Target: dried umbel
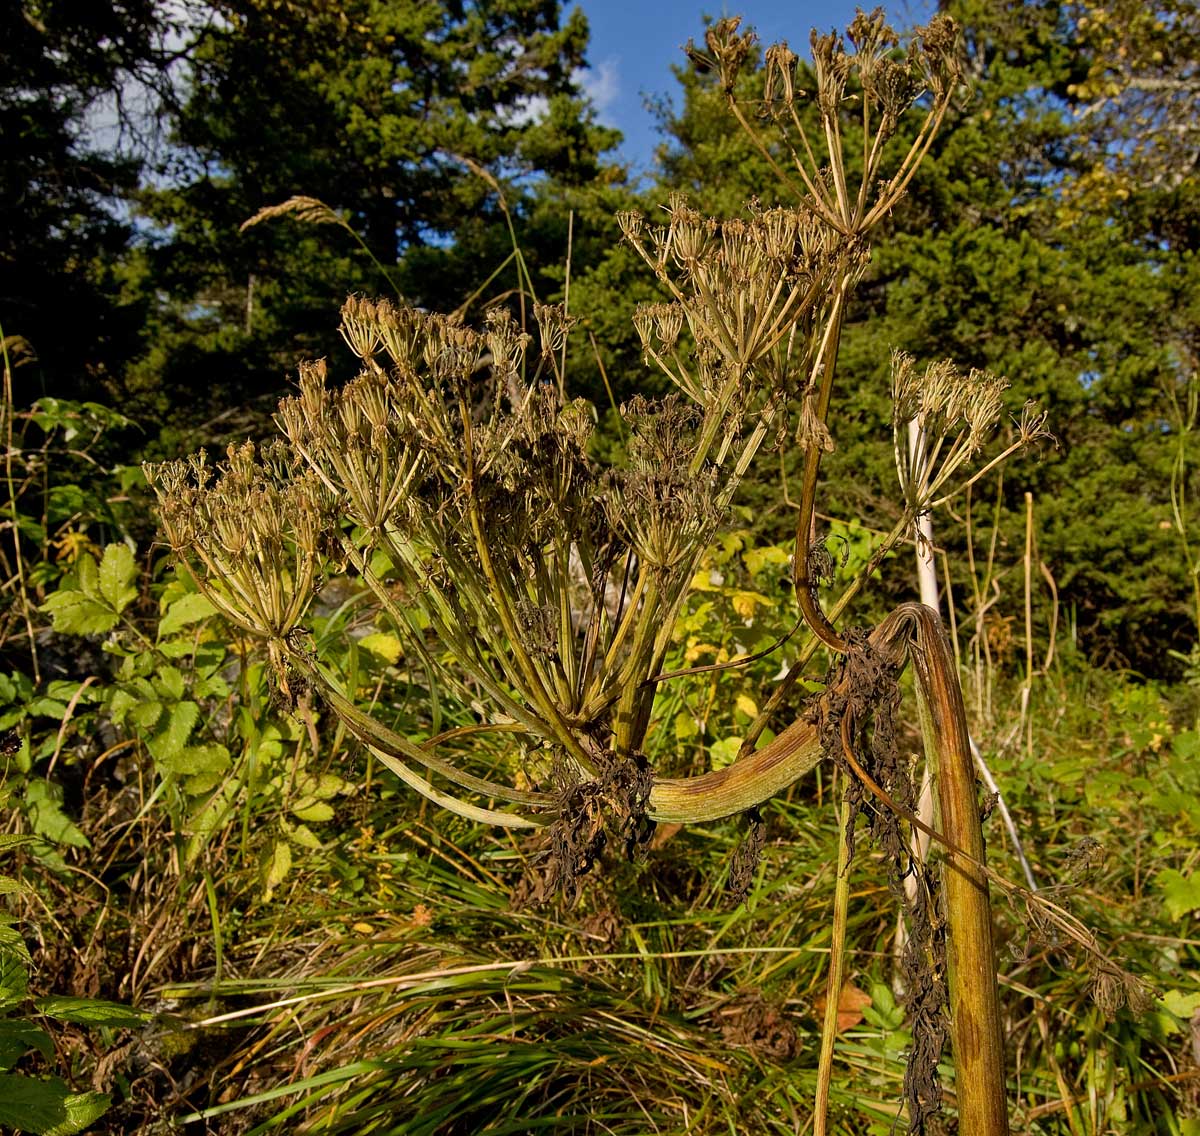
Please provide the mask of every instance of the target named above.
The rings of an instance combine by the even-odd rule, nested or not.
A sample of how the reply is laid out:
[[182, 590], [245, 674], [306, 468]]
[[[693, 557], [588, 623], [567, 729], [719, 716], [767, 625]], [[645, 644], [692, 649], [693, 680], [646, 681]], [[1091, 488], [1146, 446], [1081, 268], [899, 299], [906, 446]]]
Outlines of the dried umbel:
[[[732, 111], [782, 180], [795, 186], [812, 211], [833, 228], [847, 236], [864, 236], [895, 206], [927, 150], [963, 77], [956, 24], [948, 16], [936, 14], [925, 27], [917, 28], [906, 52], [897, 51], [898, 35], [887, 24], [881, 8], [867, 15], [860, 11], [846, 34], [854, 51], [848, 51], [843, 36], [813, 33], [810, 40], [813, 60], [811, 89], [799, 82], [798, 58], [783, 42], [764, 51], [764, 97], [759, 106], [784, 129], [793, 165], [787, 170], [745, 116], [738, 94], [736, 82], [754, 43], [752, 34], [739, 32], [740, 22], [734, 18], [715, 22], [706, 36], [707, 55], [689, 44], [689, 54], [699, 66], [717, 71]], [[907, 153], [888, 179], [881, 176], [885, 152], [904, 113], [926, 94], [930, 109]], [[858, 117], [863, 137], [860, 167], [852, 178], [844, 154], [845, 118], [852, 113]], [[817, 121], [804, 113], [804, 102], [813, 99]]]
[[627, 540], [631, 548], [647, 565], [662, 570], [671, 570], [692, 557], [696, 549], [706, 547], [725, 513], [720, 501], [722, 482], [715, 466], [692, 467], [700, 415], [673, 395], [657, 406], [640, 397], [622, 408], [622, 415], [631, 428], [628, 466], [607, 476], [604, 504], [610, 526]]
[[385, 528], [403, 523], [406, 502], [421, 465], [421, 449], [399, 406], [401, 387], [381, 372], [365, 372], [336, 392], [326, 388], [326, 369], [324, 360], [300, 365], [299, 394], [280, 403], [277, 419], [295, 454], [302, 459], [331, 494], [339, 499], [345, 516], [376, 541]]
[[635, 322], [644, 350], [687, 395], [705, 406], [723, 396], [719, 388], [698, 387], [674, 352], [684, 323], [697, 347], [721, 359], [728, 373], [746, 382], [765, 359], [784, 339], [814, 323], [836, 273], [860, 271], [865, 262], [862, 250], [854, 251], [836, 232], [803, 209], [754, 210], [749, 218], [718, 222], [695, 211], [682, 194], [674, 194], [668, 207], [666, 224], [648, 228], [639, 214], [625, 214], [621, 225], [626, 239], [648, 264], [673, 297], [674, 304], [657, 304], [641, 309]]
[[1045, 435], [1045, 414], [1038, 414], [1031, 403], [1024, 407], [1011, 442], [964, 483], [954, 479], [989, 442], [1002, 417], [1008, 381], [975, 368], [965, 373], [949, 361], [938, 361], [919, 371], [912, 357], [900, 351], [892, 354], [893, 435], [897, 470], [907, 505], [918, 513], [943, 503], [1016, 451]]
[[269, 452], [267, 461], [258, 460], [253, 442], [229, 447], [226, 462], [213, 470], [204, 451], [187, 460], [143, 467], [159, 498], [161, 524], [175, 554], [190, 567], [201, 589], [219, 611], [237, 625], [277, 644], [296, 630], [312, 598], [319, 567], [318, 548], [330, 501], [317, 478], [307, 473], [292, 475], [285, 455]]

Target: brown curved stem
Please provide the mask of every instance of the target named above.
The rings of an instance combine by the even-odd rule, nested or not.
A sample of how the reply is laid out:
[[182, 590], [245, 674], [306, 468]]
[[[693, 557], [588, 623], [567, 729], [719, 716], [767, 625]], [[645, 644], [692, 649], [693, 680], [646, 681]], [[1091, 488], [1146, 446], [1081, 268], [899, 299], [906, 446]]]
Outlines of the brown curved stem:
[[[844, 654], [848, 646], [822, 611], [817, 596], [818, 582], [813, 572], [812, 557], [812, 532], [816, 493], [823, 450], [820, 440], [808, 439], [801, 485], [793, 564], [793, 583], [798, 606], [803, 617], [818, 638], [833, 651]], [[825, 332], [818, 352], [815, 370], [821, 378], [815, 408], [817, 419], [822, 425], [826, 422], [832, 393], [835, 365], [838, 352], [845, 305], [851, 282], [847, 269], [833, 302]]]

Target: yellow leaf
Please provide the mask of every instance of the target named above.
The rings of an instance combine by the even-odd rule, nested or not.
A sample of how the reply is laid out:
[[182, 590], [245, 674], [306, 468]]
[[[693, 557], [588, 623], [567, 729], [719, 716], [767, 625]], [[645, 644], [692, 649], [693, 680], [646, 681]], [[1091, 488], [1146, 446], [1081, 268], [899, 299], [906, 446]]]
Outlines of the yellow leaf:
[[390, 665], [395, 665], [401, 656], [402, 645], [398, 637], [393, 634], [382, 632], [377, 632], [366, 636], [359, 641], [360, 647], [383, 659]]
[[268, 902], [274, 891], [283, 881], [291, 870], [292, 858], [289, 843], [285, 840], [280, 840], [275, 843], [262, 864], [261, 875], [263, 886], [263, 902]]
[[768, 597], [756, 592], [746, 591], [738, 591], [734, 593], [731, 603], [735, 611], [744, 621], [752, 621], [757, 605], [769, 603]]
[[364, 922], [356, 922], [352, 927], [353, 931], [359, 934], [366, 935], [374, 934], [375, 929], [371, 924]]
[[738, 695], [735, 702], [736, 710], [752, 719], [758, 716], [758, 708], [754, 700], [744, 693]]
[[685, 654], [685, 662], [692, 664], [703, 655], [711, 655], [717, 653], [717, 648], [713, 645], [701, 643], [694, 643], [689, 646]]

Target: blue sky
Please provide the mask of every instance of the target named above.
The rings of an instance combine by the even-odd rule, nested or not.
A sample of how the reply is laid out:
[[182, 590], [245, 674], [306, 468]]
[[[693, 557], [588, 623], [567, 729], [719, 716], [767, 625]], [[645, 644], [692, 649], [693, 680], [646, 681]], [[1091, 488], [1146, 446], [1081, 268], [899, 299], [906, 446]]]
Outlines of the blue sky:
[[[702, 43], [705, 15], [743, 15], [743, 27], [752, 26], [766, 45], [784, 38], [801, 56], [807, 55], [810, 29], [815, 26], [823, 31], [846, 26], [858, 5], [852, 0], [694, 0], [575, 0], [566, 7], [582, 6], [591, 27], [590, 70], [585, 82], [603, 122], [621, 129], [626, 138], [618, 156], [641, 172], [649, 168], [659, 138], [652, 113], [644, 107], [645, 95], [675, 95], [677, 86], [669, 68], [683, 61], [682, 47], [690, 37]], [[899, 28], [910, 26], [931, 7], [922, 0], [891, 0], [883, 5], [892, 23]]]

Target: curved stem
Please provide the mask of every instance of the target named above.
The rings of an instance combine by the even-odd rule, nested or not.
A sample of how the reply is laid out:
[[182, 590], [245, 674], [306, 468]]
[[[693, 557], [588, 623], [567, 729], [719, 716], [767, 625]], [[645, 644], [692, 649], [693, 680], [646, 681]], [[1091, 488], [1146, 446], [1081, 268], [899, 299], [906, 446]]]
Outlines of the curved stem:
[[[810, 440], [806, 451], [797, 521], [793, 570], [793, 584], [799, 609], [816, 636], [833, 651], [844, 653], [846, 644], [820, 608], [816, 593], [817, 583], [812, 570], [812, 522], [815, 509], [815, 499], [823, 449], [815, 439]], [[821, 383], [816, 408], [818, 419], [823, 425], [827, 419], [845, 304], [850, 284], [849, 278], [844, 276], [836, 294], [816, 363]]]

